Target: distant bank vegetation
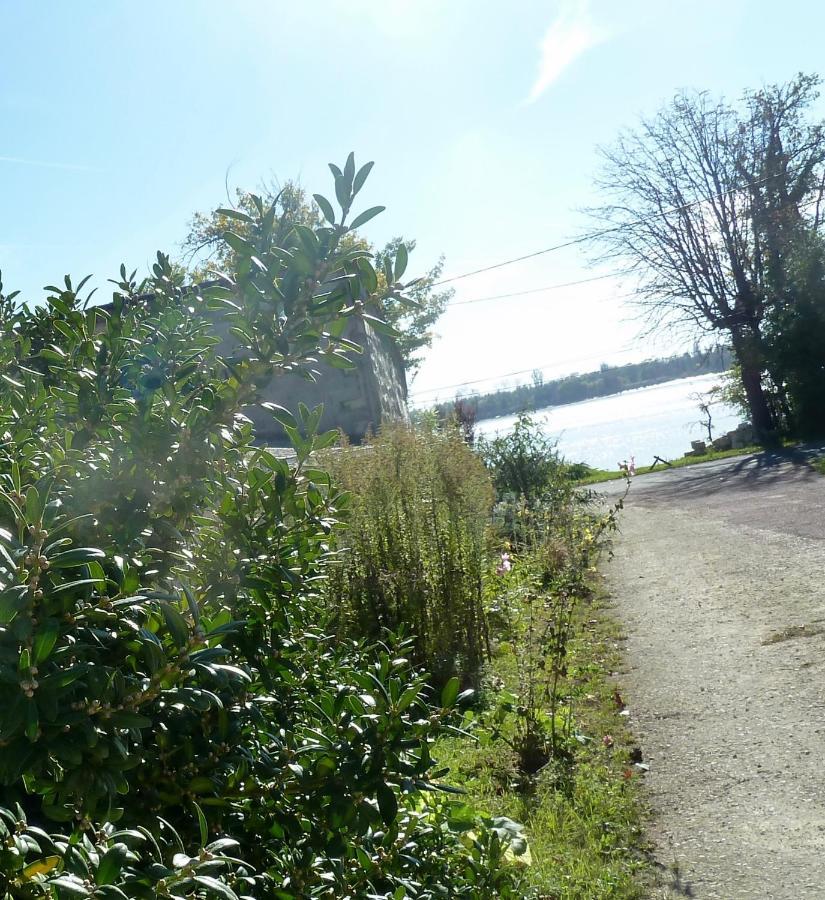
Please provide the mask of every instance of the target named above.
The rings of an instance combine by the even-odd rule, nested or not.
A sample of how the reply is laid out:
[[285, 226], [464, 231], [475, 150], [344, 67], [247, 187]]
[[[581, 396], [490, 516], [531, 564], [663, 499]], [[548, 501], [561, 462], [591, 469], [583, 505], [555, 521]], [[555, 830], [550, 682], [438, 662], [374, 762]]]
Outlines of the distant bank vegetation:
[[438, 406], [438, 411], [444, 415], [451, 414], [457, 401], [477, 420], [518, 413], [522, 411], [572, 403], [596, 397], [605, 396], [631, 389], [653, 385], [680, 378], [729, 370], [732, 360], [730, 352], [724, 347], [710, 351], [688, 353], [668, 358], [651, 360], [619, 366], [602, 365], [598, 371], [572, 375], [546, 382], [536, 375], [531, 383], [486, 394], [466, 395]]

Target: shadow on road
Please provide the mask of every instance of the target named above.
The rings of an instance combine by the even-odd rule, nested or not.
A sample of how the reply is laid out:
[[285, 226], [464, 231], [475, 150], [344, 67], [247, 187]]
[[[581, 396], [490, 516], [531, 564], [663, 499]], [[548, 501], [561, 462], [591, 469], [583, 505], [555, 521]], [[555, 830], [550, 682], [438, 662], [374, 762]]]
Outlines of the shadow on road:
[[694, 499], [713, 495], [721, 491], [762, 489], [780, 481], [784, 484], [814, 481], [823, 477], [813, 467], [812, 463], [825, 449], [822, 445], [767, 450], [752, 455], [665, 471], [655, 474], [640, 476], [632, 483], [629, 500], [656, 497], [657, 500], [670, 501], [680, 499]]

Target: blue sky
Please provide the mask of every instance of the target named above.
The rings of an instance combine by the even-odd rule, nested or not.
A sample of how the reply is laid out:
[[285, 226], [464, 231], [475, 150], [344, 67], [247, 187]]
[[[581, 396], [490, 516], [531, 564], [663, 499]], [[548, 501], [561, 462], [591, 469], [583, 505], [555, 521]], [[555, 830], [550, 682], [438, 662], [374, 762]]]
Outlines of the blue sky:
[[[7, 289], [22, 288], [29, 299], [68, 272], [79, 278], [91, 271], [102, 293], [121, 262], [143, 268], [159, 248], [176, 254], [192, 213], [223, 203], [226, 185], [252, 188], [264, 178], [298, 178], [309, 190], [331, 193], [327, 161], [342, 161], [351, 148], [361, 161], [377, 161], [363, 200], [389, 208], [367, 228], [376, 243], [400, 234], [419, 241], [411, 267], [426, 268], [443, 252], [448, 276], [536, 250], [577, 235], [588, 225], [580, 210], [595, 201], [596, 149], [682, 88], [701, 88], [736, 97], [743, 89], [822, 69], [821, 35], [825, 33], [825, 4], [802, 0], [622, 0], [568, 0], [498, 3], [487, 0], [312, 0], [289, 4], [268, 0], [85, 0], [78, 2], [0, 0], [0, 211], [0, 266]], [[438, 325], [439, 339], [412, 388], [420, 400], [434, 398], [439, 387], [487, 379], [485, 386], [512, 372], [542, 367], [548, 376], [671, 351], [672, 343], [641, 341], [620, 285], [608, 279], [566, 289], [495, 302], [455, 306]], [[573, 248], [455, 283], [458, 301], [594, 276], [579, 249]]]

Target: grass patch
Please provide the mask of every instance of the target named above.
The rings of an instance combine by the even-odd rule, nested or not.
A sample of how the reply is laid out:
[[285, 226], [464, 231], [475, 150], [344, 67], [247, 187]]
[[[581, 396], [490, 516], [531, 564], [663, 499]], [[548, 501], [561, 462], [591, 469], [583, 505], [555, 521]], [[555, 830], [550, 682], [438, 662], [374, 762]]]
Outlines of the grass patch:
[[519, 773], [515, 755], [504, 740], [492, 738], [483, 725], [485, 710], [494, 707], [499, 693], [518, 690], [518, 665], [511, 645], [499, 643], [486, 678], [475, 730], [478, 742], [455, 736], [438, 741], [433, 755], [451, 771], [445, 780], [467, 791], [468, 801], [492, 815], [504, 815], [525, 824], [532, 863], [523, 869], [526, 896], [556, 900], [591, 900], [595, 897], [628, 900], [644, 896], [642, 881], [647, 872], [643, 831], [644, 809], [637, 790], [642, 771], [635, 765], [634, 740], [621, 713], [622, 702], [611, 676], [621, 665], [620, 635], [602, 594], [597, 592], [577, 604], [574, 635], [568, 646], [567, 670], [563, 692], [569, 700], [574, 722], [570, 761], [552, 762], [530, 779]]
[[825, 456], [821, 456], [816, 459], [812, 462], [812, 465], [815, 470], [821, 474], [825, 475]]
[[[669, 468], [680, 468], [718, 460], [753, 454], [761, 451], [765, 448], [758, 445], [751, 445], [742, 448], [723, 451], [711, 451], [698, 456], [684, 456], [671, 461], [669, 467], [661, 464], [638, 467], [636, 471], [636, 475], [642, 475], [654, 471], [660, 472], [665, 471]], [[581, 479], [577, 483], [584, 486], [624, 478], [624, 472], [618, 471], [593, 469], [585, 478]]]

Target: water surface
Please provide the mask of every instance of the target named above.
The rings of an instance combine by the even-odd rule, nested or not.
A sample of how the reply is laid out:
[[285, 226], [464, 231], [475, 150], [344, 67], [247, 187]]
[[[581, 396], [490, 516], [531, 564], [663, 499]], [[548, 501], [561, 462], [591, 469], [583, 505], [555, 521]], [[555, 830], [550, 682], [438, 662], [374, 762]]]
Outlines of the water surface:
[[[557, 439], [559, 450], [568, 460], [585, 462], [597, 468], [616, 469], [618, 462], [635, 456], [636, 466], [652, 464], [655, 455], [668, 459], [680, 457], [689, 449], [691, 440], [706, 439], [707, 434], [699, 422], [701, 415], [692, 394], [706, 392], [721, 379], [719, 374], [707, 374], [673, 381], [580, 402], [537, 410], [533, 415], [547, 433]], [[726, 404], [718, 403], [711, 408], [714, 437], [735, 428], [741, 420], [740, 414]], [[479, 421], [476, 428], [478, 434], [488, 436], [508, 432], [516, 419], [514, 415]]]

